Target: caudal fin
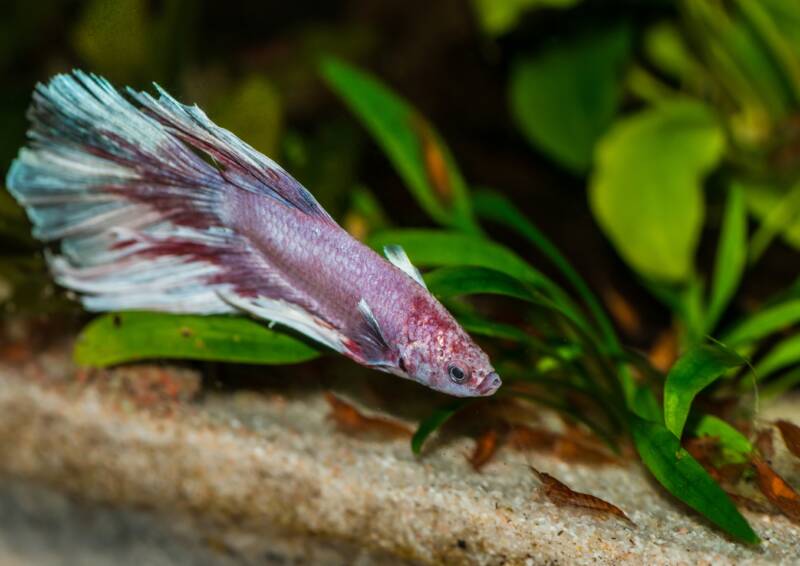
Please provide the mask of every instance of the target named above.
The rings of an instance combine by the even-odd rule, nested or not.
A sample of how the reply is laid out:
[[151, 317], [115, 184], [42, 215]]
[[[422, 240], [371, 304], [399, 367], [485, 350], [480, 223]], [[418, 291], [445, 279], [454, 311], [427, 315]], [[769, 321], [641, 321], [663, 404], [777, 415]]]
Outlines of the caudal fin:
[[[61, 253], [50, 257], [51, 270], [59, 283], [82, 294], [83, 303], [89, 310], [153, 309], [177, 312], [212, 313], [233, 311], [231, 304], [219, 298], [221, 293], [246, 295], [264, 291], [265, 286], [281, 287], [278, 277], [240, 234], [219, 215], [232, 190], [253, 192], [309, 214], [330, 219], [311, 194], [278, 165], [209, 120], [199, 108], [181, 105], [160, 88], [158, 97], [129, 90], [127, 98], [100, 77], [76, 71], [37, 86], [28, 115], [31, 122], [28, 147], [22, 149], [8, 172], [6, 183], [11, 193], [25, 207], [34, 227], [34, 236], [46, 242], [61, 241]], [[275, 295], [290, 299], [291, 289], [283, 289]]]

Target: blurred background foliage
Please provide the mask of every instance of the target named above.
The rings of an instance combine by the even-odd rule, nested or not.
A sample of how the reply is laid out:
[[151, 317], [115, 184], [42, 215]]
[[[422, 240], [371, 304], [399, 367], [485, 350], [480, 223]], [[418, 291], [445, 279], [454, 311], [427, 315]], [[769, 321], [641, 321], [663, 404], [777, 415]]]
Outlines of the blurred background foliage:
[[[36, 1], [10, 1], [0, 38], [0, 67], [4, 86], [0, 99], [0, 160], [9, 164], [24, 139], [25, 113], [33, 83], [77, 66], [106, 76], [116, 83], [145, 89], [154, 80], [186, 101], [198, 103], [212, 118], [281, 163], [310, 188], [344, 225], [362, 238], [391, 221], [400, 225], [425, 225], [423, 210], [440, 223], [446, 214], [416, 178], [406, 183], [422, 206], [416, 207], [385, 159], [320, 79], [318, 64], [323, 56], [335, 55], [371, 71], [426, 116], [411, 135], [443, 135], [461, 166], [448, 191], [464, 193], [466, 177], [473, 185], [494, 187], [512, 198], [574, 261], [607, 303], [623, 296], [640, 322], [627, 338], [639, 347], [651, 344], [676, 312], [684, 329], [693, 326], [688, 301], [707, 276], [728, 190], [740, 188], [754, 231], [746, 262], [757, 263], [736, 303], [740, 309], [751, 308], [794, 278], [800, 244], [800, 52], [800, 17], [793, 3], [780, 0], [617, 2], [566, 0], [451, 0], [434, 4], [386, 2], [215, 3], [196, 0]], [[67, 304], [44, 282], [37, 287], [49, 300], [39, 302], [34, 283], [41, 264], [28, 253], [35, 248], [20, 212], [6, 195], [0, 202], [0, 235], [3, 239], [3, 298], [21, 291], [11, 308], [62, 308]]]
[[[156, 0], [10, 1], [0, 31], [0, 120], [0, 160], [8, 165], [24, 141], [26, 107], [34, 84], [76, 66], [142, 90], [155, 80], [182, 101], [200, 105], [210, 117], [280, 163], [312, 191], [349, 232], [374, 246], [401, 242], [419, 267], [439, 269], [425, 274], [429, 285], [473, 334], [498, 340], [491, 351], [510, 393], [551, 405], [591, 428], [612, 445], [622, 432], [630, 432], [644, 461], [667, 488], [739, 540], [758, 540], [721, 490], [691, 457], [678, 454], [682, 435], [712, 430], [740, 461], [754, 450], [745, 437], [712, 414], [690, 410], [696, 394], [721, 377], [730, 377], [716, 391], [739, 394], [752, 385], [742, 355], [754, 360], [757, 377], [777, 376], [763, 390], [776, 396], [800, 382], [800, 268], [800, 5], [794, 0], [494, 0], [291, 2]], [[86, 329], [76, 351], [79, 361], [99, 364], [162, 356], [274, 363], [308, 360], [319, 352], [259, 325], [213, 319], [132, 317], [113, 341], [114, 320], [101, 317]], [[0, 297], [7, 315], [79, 312], [75, 303], [51, 285], [21, 209], [0, 192]], [[209, 350], [171, 346], [187, 325], [207, 342]], [[415, 446], [460, 406], [453, 406], [422, 424]], [[465, 295], [493, 295], [524, 302], [525, 309], [495, 301], [463, 300]], [[696, 500], [681, 487], [703, 485]], [[246, 348], [224, 338], [239, 331]], [[721, 339], [730, 349], [707, 343], [708, 335]]]

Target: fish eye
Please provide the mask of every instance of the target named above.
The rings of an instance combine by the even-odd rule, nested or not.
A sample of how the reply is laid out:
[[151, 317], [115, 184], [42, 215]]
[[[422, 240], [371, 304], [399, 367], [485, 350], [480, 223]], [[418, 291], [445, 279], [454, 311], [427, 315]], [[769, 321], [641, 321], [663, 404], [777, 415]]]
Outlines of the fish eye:
[[463, 383], [467, 379], [468, 375], [466, 371], [457, 365], [451, 364], [448, 368], [448, 374], [451, 380], [456, 383]]

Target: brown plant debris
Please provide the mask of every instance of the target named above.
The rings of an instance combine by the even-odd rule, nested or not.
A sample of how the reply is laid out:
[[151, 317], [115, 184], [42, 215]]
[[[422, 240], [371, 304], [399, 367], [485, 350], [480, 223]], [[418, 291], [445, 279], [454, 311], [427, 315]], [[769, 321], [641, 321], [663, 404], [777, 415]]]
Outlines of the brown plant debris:
[[351, 434], [372, 434], [386, 438], [408, 438], [413, 434], [412, 430], [403, 423], [381, 416], [370, 416], [363, 414], [354, 405], [329, 392], [324, 395], [331, 409], [329, 416], [341, 431]]
[[756, 438], [754, 443], [756, 448], [763, 458], [770, 460], [774, 455], [773, 430], [770, 428], [766, 428], [757, 432]]
[[665, 373], [670, 369], [677, 359], [679, 354], [679, 343], [677, 333], [673, 327], [665, 330], [658, 335], [648, 351], [648, 358], [652, 366], [656, 369]]
[[531, 450], [549, 453], [565, 461], [593, 465], [619, 463], [618, 459], [597, 445], [597, 439], [583, 432], [577, 427], [568, 427], [565, 433], [558, 433], [547, 429], [520, 424], [516, 424], [511, 426], [508, 438], [512, 447], [520, 451]]
[[635, 523], [618, 507], [598, 497], [588, 494], [574, 491], [561, 481], [550, 475], [530, 467], [531, 471], [541, 480], [544, 493], [552, 503], [558, 506], [571, 506], [598, 512], [605, 515], [612, 515], [622, 519], [634, 527]]
[[756, 472], [757, 485], [766, 498], [793, 522], [800, 524], [800, 497], [796, 491], [761, 458], [755, 457], [752, 462]]
[[479, 472], [483, 466], [489, 462], [495, 454], [499, 446], [499, 435], [497, 429], [493, 427], [486, 430], [476, 439], [475, 446], [472, 453], [469, 457], [469, 462], [475, 471]]
[[602, 294], [603, 300], [614, 320], [627, 336], [637, 336], [641, 333], [642, 327], [642, 321], [637, 311], [627, 298], [614, 287], [609, 286], [604, 289]]
[[800, 427], [791, 422], [784, 420], [778, 420], [775, 424], [778, 428], [781, 434], [787, 449], [796, 457], [800, 458]]

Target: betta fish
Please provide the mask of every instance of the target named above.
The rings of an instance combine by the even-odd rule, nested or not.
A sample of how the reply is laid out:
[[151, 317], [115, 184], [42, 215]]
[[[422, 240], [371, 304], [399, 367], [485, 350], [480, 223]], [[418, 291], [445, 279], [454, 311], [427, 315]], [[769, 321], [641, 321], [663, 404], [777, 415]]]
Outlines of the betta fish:
[[364, 365], [410, 379], [447, 394], [464, 397], [492, 395], [502, 383], [486, 355], [428, 289], [402, 248], [389, 245], [383, 258], [343, 230], [304, 187], [276, 163], [210, 120], [200, 108], [181, 104], [156, 85], [157, 96], [128, 88], [123, 94], [101, 77], [76, 71], [36, 86], [29, 112], [28, 146], [20, 150], [7, 175], [7, 187], [28, 213], [35, 237], [46, 243], [60, 242], [60, 255], [48, 254], [48, 263], [57, 283], [80, 294], [84, 307], [90, 311], [147, 310], [197, 314], [240, 313], [284, 325]]

